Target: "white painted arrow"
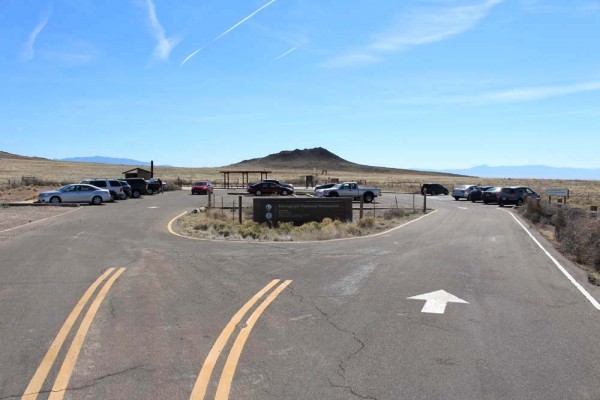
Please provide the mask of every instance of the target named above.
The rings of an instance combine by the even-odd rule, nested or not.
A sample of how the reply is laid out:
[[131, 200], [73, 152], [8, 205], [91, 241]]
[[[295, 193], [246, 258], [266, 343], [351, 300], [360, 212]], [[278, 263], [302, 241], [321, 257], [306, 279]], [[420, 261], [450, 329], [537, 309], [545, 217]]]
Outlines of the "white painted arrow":
[[456, 303], [469, 304], [468, 302], [457, 297], [449, 293], [444, 290], [438, 290], [430, 293], [409, 297], [407, 299], [420, 300], [426, 300], [425, 304], [420, 312], [426, 313], [444, 314], [446, 307], [447, 303]]

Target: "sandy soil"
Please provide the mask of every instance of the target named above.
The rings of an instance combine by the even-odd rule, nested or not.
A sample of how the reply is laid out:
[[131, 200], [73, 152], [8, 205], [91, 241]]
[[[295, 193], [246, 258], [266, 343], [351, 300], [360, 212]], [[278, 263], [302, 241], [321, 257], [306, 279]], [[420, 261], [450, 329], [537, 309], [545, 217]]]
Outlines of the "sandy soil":
[[57, 186], [40, 186], [36, 187], [30, 186], [26, 186], [24, 187], [15, 188], [7, 189], [0, 189], [0, 203], [19, 202], [29, 200], [37, 200], [38, 193], [43, 191], [55, 189]]

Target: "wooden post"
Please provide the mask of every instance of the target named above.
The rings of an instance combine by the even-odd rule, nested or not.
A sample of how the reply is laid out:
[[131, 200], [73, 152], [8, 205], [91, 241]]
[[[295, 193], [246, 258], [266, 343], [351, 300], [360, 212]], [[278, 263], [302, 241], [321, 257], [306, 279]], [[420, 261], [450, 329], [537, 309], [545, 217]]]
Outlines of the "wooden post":
[[211, 200], [212, 194], [211, 192], [207, 192], [207, 208], [210, 209], [211, 207]]
[[238, 202], [239, 206], [238, 213], [238, 218], [239, 224], [242, 224], [242, 195], [238, 196]]
[[563, 205], [563, 200], [562, 198], [558, 198], [557, 201], [557, 203], [558, 207], [562, 207]]
[[426, 195], [426, 191], [424, 191], [423, 198], [423, 213], [426, 214], [427, 212], [427, 207], [426, 202], [427, 204]]
[[596, 206], [590, 206], [590, 211], [592, 218], [596, 218], [598, 214], [598, 207]]
[[363, 219], [364, 200], [362, 196], [361, 195], [360, 202], [360, 207], [359, 216], [359, 220]]

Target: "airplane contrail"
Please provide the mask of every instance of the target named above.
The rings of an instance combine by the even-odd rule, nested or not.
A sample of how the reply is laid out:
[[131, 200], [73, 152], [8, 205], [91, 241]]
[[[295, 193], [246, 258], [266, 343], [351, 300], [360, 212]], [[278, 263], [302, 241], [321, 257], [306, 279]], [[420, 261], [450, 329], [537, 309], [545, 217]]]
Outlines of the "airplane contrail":
[[297, 46], [287, 51], [274, 59], [273, 61], [276, 61], [282, 58], [295, 51], [298, 47]]
[[272, 0], [267, 3], [246, 17], [241, 20], [230, 28], [214, 39], [213, 42], [218, 40], [220, 39], [239, 26], [270, 5], [276, 1], [278, 0]]
[[[269, 6], [277, 0], [271, 0], [259, 8], [255, 11], [244, 18], [222, 33], [209, 43], [214, 43], [244, 23], [250, 19], [255, 15], [264, 9]], [[180, 65], [183, 65], [193, 57], [206, 46], [205, 46], [190, 54]]]
[[197, 54], [199, 52], [205, 48], [203, 47], [200, 48], [193, 52], [184, 59], [180, 64], [180, 66], [184, 65], [184, 64]]

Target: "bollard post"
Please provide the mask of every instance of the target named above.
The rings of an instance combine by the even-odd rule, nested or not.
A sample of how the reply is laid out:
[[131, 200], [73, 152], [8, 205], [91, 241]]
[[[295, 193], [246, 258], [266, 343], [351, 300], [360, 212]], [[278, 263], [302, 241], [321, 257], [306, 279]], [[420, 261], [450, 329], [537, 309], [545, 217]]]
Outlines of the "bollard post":
[[592, 218], [596, 218], [598, 214], [598, 206], [590, 206], [590, 210], [591, 216]]
[[238, 216], [239, 224], [242, 224], [242, 196], [238, 196], [238, 206], [239, 204], [238, 213], [239, 214]]
[[412, 202], [413, 214], [417, 213], [416, 212], [415, 205], [415, 199], [416, 195], [414, 192], [412, 195]]
[[426, 202], [427, 195], [426, 191], [424, 191], [423, 196], [423, 213], [426, 214], [427, 212], [427, 204], [426, 206], [427, 200]]
[[207, 208], [210, 209], [211, 207], [211, 203], [212, 193], [210, 192], [208, 192], [207, 195], [208, 196], [207, 201]]

